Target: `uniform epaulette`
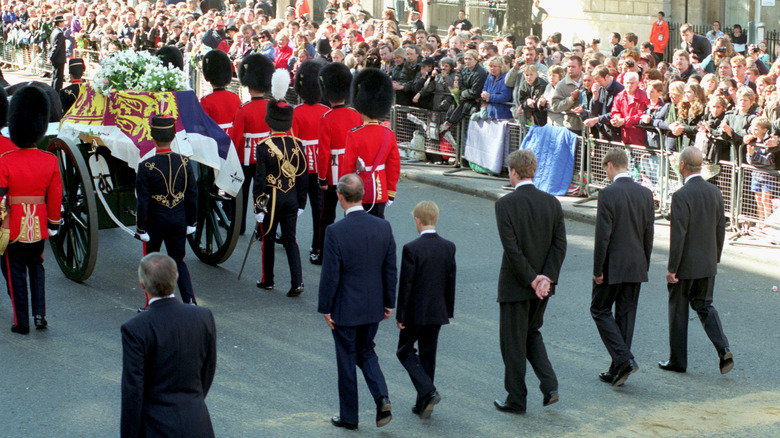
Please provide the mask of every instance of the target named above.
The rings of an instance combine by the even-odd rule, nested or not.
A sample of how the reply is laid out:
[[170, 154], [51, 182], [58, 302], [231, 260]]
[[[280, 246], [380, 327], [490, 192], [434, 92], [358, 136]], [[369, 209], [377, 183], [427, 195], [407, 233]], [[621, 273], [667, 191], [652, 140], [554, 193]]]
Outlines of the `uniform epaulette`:
[[364, 127], [366, 125], [360, 125], [355, 127], [354, 127], [350, 129], [350, 132], [354, 132]]

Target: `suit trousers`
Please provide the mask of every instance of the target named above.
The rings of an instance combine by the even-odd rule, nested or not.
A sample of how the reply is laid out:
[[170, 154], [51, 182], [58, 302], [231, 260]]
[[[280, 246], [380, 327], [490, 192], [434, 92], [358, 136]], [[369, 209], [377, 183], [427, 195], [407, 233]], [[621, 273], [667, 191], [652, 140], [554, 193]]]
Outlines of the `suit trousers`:
[[525, 383], [526, 365], [526, 359], [530, 363], [537, 377], [540, 381], [540, 390], [545, 394], [558, 389], [558, 383], [557, 378], [549, 360], [540, 330], [543, 323], [543, 316], [548, 300], [541, 300], [534, 298], [526, 301], [500, 303], [500, 347], [505, 366], [505, 388], [508, 393], [506, 400], [507, 405], [514, 409], [525, 410], [526, 406], [527, 387]]
[[52, 63], [52, 68], [53, 68], [51, 80], [51, 87], [55, 89], [55, 91], [60, 91], [63, 87], [64, 79], [64, 75], [65, 63]]
[[271, 222], [271, 212], [265, 215], [265, 220], [259, 232], [263, 233], [262, 244], [262, 277], [261, 282], [274, 285], [275, 246], [277, 226], [281, 227], [281, 236], [277, 241], [283, 245], [286, 252], [290, 272], [291, 288], [297, 288], [303, 284], [302, 275], [302, 269], [299, 249], [296, 239], [297, 211], [297, 203], [293, 192], [285, 194], [278, 193], [277, 204], [273, 216], [273, 222]]
[[[419, 326], [407, 326], [400, 331], [397, 352], [397, 357], [408, 373], [417, 392], [417, 404], [426, 395], [435, 390], [434, 381], [438, 337], [441, 325], [421, 325]], [[419, 355], [415, 347], [416, 342], [419, 349]]]
[[336, 214], [336, 209], [338, 205], [338, 199], [336, 191], [336, 186], [329, 185], [325, 191], [322, 191], [322, 208], [319, 220], [319, 249], [323, 248], [324, 239], [326, 228], [335, 222]]
[[29, 274], [30, 296], [33, 315], [46, 316], [45, 299], [45, 273], [43, 265], [44, 240], [32, 243], [10, 243], [2, 257], [2, 272], [5, 278], [14, 313], [14, 325], [25, 327], [29, 327], [27, 278]]
[[380, 368], [377, 355], [374, 350], [374, 338], [377, 332], [379, 323], [373, 323], [357, 326], [336, 326], [332, 332], [334, 337], [338, 372], [338, 381], [340, 408], [340, 417], [345, 422], [358, 425], [358, 398], [356, 366], [360, 368], [374, 400], [388, 396], [388, 391], [383, 373]]
[[[244, 234], [246, 230], [246, 216], [248, 201], [250, 198], [250, 194], [253, 189], [253, 179], [255, 175], [256, 164], [251, 164], [247, 166], [243, 165], [242, 168], [244, 177], [244, 181], [242, 185], [242, 200], [244, 208], [244, 213], [242, 217], [238, 218], [240, 226], [240, 234]], [[249, 211], [254, 212], [253, 205], [254, 207], [254, 201], [249, 206]], [[251, 199], [254, 199], [253, 195]]]
[[730, 345], [723, 331], [717, 310], [712, 305], [715, 276], [705, 278], [680, 280], [675, 284], [668, 284], [669, 296], [669, 306], [668, 310], [670, 333], [670, 361], [673, 365], [683, 368], [687, 368], [687, 347], [688, 305], [696, 311], [707, 335], [715, 347], [719, 354]]
[[318, 173], [309, 173], [309, 179], [307, 188], [312, 217], [313, 229], [311, 249], [312, 254], [321, 252], [321, 244], [319, 219], [321, 214], [323, 193], [318, 184]]
[[159, 252], [163, 243], [165, 243], [167, 254], [176, 262], [178, 273], [178, 278], [177, 283], [182, 299], [184, 303], [196, 302], [195, 300], [193, 288], [187, 265], [184, 261], [186, 241], [186, 225], [181, 224], [162, 226], [150, 223], [148, 232], [150, 237], [150, 241], [146, 243], [146, 253]]
[[362, 205], [364, 209], [370, 214], [385, 220], [384, 210], [385, 212], [386, 202], [381, 203], [374, 203], [373, 205], [370, 203], [363, 203]]
[[[622, 283], [609, 285], [605, 283], [598, 285], [594, 283], [592, 295], [592, 301], [590, 310], [602, 340], [612, 360], [609, 371], [614, 371], [618, 366], [629, 360], [635, 358], [631, 352], [631, 347], [635, 323], [638, 300], [641, 283]], [[614, 315], [612, 310], [614, 304]]]

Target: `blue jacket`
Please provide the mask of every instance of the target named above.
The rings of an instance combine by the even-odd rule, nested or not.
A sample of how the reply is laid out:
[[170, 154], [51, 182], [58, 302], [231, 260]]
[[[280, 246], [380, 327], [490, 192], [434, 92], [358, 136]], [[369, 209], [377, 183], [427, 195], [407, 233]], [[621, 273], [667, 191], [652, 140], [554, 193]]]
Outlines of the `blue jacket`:
[[490, 94], [488, 102], [487, 111], [488, 118], [493, 119], [512, 119], [513, 117], [511, 109], [512, 105], [513, 87], [506, 86], [505, 79], [506, 73], [502, 73], [497, 79], [493, 75], [488, 75], [482, 90]]
[[381, 322], [384, 317], [384, 308], [395, 308], [397, 275], [396, 258], [396, 248], [390, 223], [362, 211], [355, 211], [326, 229], [323, 252], [323, 263], [319, 288], [318, 313], [329, 314], [338, 326], [354, 326]]

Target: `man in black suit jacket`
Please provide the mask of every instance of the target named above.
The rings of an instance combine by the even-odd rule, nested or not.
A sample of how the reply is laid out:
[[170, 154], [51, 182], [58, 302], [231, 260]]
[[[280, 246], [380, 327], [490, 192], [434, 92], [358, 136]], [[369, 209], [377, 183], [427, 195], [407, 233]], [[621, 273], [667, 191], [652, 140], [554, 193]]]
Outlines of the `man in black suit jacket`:
[[685, 23], [680, 28], [681, 39], [682, 41], [681, 47], [690, 54], [695, 54], [701, 61], [712, 54], [712, 50], [710, 42], [705, 36], [697, 35], [695, 34], [692, 25]]
[[155, 252], [147, 255], [140, 261], [139, 280], [149, 299], [149, 307], [122, 325], [123, 361], [122, 381], [121, 434], [122, 438], [164, 436], [215, 437], [205, 399], [214, 378], [216, 365], [216, 332], [214, 319], [210, 309], [182, 303], [175, 299], [174, 291], [178, 274], [176, 262], [168, 256]]
[[714, 282], [724, 243], [725, 229], [724, 202], [720, 190], [702, 178], [700, 172], [703, 160], [702, 154], [697, 148], [689, 147], [681, 151], [679, 163], [680, 172], [685, 179], [683, 187], [673, 194], [670, 221], [670, 245], [667, 278], [669, 294], [669, 317], [670, 355], [667, 361], [659, 362], [659, 367], [668, 371], [685, 372], [687, 365], [687, 344], [688, 304], [697, 313], [706, 333], [715, 347], [720, 358], [720, 373], [725, 374], [733, 368], [733, 358], [716, 309], [712, 306]]
[[[397, 353], [397, 357], [409, 374], [417, 392], [417, 399], [412, 411], [422, 418], [430, 417], [434, 405], [442, 400], [433, 383], [434, 379], [438, 336], [441, 326], [449, 323], [449, 318], [453, 318], [456, 274], [455, 244], [437, 235], [435, 228], [439, 215], [438, 205], [431, 201], [423, 201], [414, 206], [413, 215], [420, 237], [403, 247], [396, 318], [400, 332]], [[419, 356], [415, 348], [415, 342], [419, 349]]]
[[64, 67], [67, 60], [66, 47], [66, 40], [64, 32], [66, 21], [62, 15], [56, 15], [53, 21], [55, 26], [50, 37], [50, 48], [49, 59], [53, 67], [51, 86], [57, 91], [63, 88], [64, 77]]
[[[613, 183], [599, 192], [594, 246], [593, 291], [590, 311], [602, 339], [612, 360], [609, 371], [600, 374], [600, 379], [615, 386], [621, 386], [629, 376], [639, 368], [631, 351], [631, 346], [641, 283], [647, 282], [649, 265], [653, 242], [654, 220], [653, 197], [651, 191], [634, 182], [627, 172], [628, 161], [624, 148], [611, 148], [604, 156], [602, 164]], [[614, 304], [614, 316], [612, 310]]]
[[331, 419], [332, 425], [356, 430], [358, 423], [358, 399], [356, 366], [360, 367], [377, 406], [376, 425], [381, 427], [387, 424], [392, 418], [386, 383], [380, 368], [373, 341], [378, 329], [379, 322], [391, 316], [395, 305], [397, 276], [396, 261], [396, 247], [389, 222], [366, 213], [362, 206], [364, 191], [361, 178], [354, 174], [347, 174], [339, 180], [337, 188], [338, 201], [345, 212], [345, 218], [328, 227], [325, 234], [323, 250], [323, 263], [320, 281], [318, 311], [324, 314], [326, 322], [332, 331], [336, 348], [340, 410], [340, 414]]
[[525, 413], [527, 390], [525, 383], [526, 359], [530, 363], [539, 379], [545, 406], [558, 401], [558, 382], [548, 358], [540, 330], [548, 299], [553, 293], [566, 252], [566, 235], [563, 215], [560, 203], [556, 198], [535, 188], [532, 181], [537, 167], [536, 157], [531, 150], [518, 150], [509, 155], [507, 162], [510, 172], [510, 183], [515, 187], [515, 191], [498, 200], [495, 205], [498, 230], [504, 250], [498, 283], [498, 300], [500, 307], [500, 342], [502, 355], [505, 365], [505, 389], [509, 392], [504, 402], [497, 400], [493, 403], [498, 410], [513, 413]]

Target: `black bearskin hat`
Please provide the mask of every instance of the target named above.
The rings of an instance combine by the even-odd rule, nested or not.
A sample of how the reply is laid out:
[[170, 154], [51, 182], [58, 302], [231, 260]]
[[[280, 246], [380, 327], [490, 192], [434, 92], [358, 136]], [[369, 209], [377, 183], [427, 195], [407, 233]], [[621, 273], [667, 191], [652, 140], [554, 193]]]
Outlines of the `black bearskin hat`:
[[5, 127], [7, 123], [8, 110], [9, 104], [8, 97], [7, 93], [3, 87], [0, 87], [0, 128]]
[[266, 112], [265, 120], [270, 129], [274, 131], [284, 132], [291, 129], [293, 117], [293, 107], [285, 102], [283, 101], [278, 101], [272, 98], [268, 100]]
[[183, 55], [180, 49], [175, 46], [167, 45], [160, 48], [155, 52], [155, 56], [161, 59], [163, 66], [172, 66], [181, 70], [183, 70], [184, 64]]
[[339, 63], [330, 63], [321, 69], [320, 74], [320, 83], [322, 90], [323, 97], [329, 101], [336, 102], [346, 101], [349, 97], [350, 93], [350, 85], [352, 81], [352, 75], [349, 69], [345, 64]]
[[68, 67], [69, 74], [73, 76], [77, 79], [79, 79], [83, 76], [85, 65], [83, 59], [79, 58], [73, 58], [69, 60]]
[[12, 85], [6, 89], [8, 95], [12, 100], [16, 92], [27, 86], [32, 86], [37, 88], [44, 92], [48, 97], [50, 105], [50, 109], [48, 121], [53, 123], [61, 120], [63, 113], [61, 101], [58, 94], [50, 85], [35, 81], [31, 81], [27, 82], [23, 82]]
[[211, 83], [213, 87], [224, 87], [228, 85], [232, 78], [232, 67], [230, 59], [226, 53], [218, 49], [216, 50], [212, 50], [205, 54], [202, 61], [202, 69], [204, 77], [207, 81]]
[[274, 72], [274, 64], [269, 58], [261, 54], [251, 54], [244, 58], [238, 68], [238, 77], [242, 85], [247, 87], [252, 90], [257, 92], [264, 93], [270, 91], [271, 85], [271, 79]]
[[35, 86], [25, 86], [15, 92], [9, 106], [8, 117], [10, 139], [17, 146], [21, 148], [33, 148], [43, 137], [47, 131], [50, 114], [50, 100], [44, 90]]
[[366, 68], [357, 74], [351, 86], [351, 100], [354, 107], [358, 112], [372, 119], [381, 119], [390, 112], [393, 102], [394, 93], [392, 81], [389, 75], [382, 71], [374, 68]]
[[156, 115], [151, 117], [150, 128], [150, 132], [153, 139], [161, 143], [171, 143], [175, 137], [176, 132], [175, 129], [175, 119], [169, 116], [162, 116]]
[[302, 101], [308, 104], [314, 104], [319, 103], [322, 99], [322, 93], [319, 80], [319, 74], [322, 67], [320, 64], [310, 60], [304, 62], [299, 68], [295, 76], [294, 87], [296, 94], [300, 97]]

